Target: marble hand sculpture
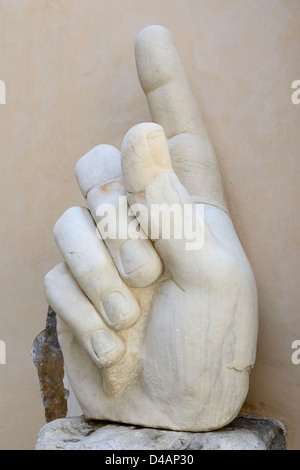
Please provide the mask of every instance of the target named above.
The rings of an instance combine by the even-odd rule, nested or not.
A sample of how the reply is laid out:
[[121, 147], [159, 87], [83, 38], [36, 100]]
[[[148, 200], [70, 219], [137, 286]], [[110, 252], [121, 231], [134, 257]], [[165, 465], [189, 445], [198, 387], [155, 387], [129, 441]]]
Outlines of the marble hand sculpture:
[[[255, 360], [258, 318], [256, 286], [252, 270], [230, 219], [217, 160], [170, 32], [162, 26], [148, 26], [137, 35], [135, 46], [137, 72], [149, 105], [153, 122], [139, 124], [130, 129], [123, 140], [121, 152], [109, 145], [99, 145], [80, 159], [76, 167], [76, 177], [87, 207], [72, 207], [63, 214], [54, 227], [54, 237], [64, 260], [45, 276], [46, 299], [58, 315], [58, 335], [68, 378], [84, 414], [88, 418], [122, 422], [145, 426], [186, 431], [205, 431], [220, 428], [234, 419], [239, 412], [248, 392], [249, 374]], [[187, 249], [188, 236], [174, 237], [174, 222], [170, 219], [170, 237], [162, 237], [160, 218], [150, 218], [151, 208], [162, 206], [190, 207], [190, 220], [185, 217], [179, 225], [191, 220], [203, 233], [203, 242], [198, 249]], [[141, 210], [131, 211], [124, 227], [120, 221], [119, 232], [134, 223], [143, 236], [122, 238], [106, 237], [103, 210], [109, 204], [118, 213], [121, 199]]]

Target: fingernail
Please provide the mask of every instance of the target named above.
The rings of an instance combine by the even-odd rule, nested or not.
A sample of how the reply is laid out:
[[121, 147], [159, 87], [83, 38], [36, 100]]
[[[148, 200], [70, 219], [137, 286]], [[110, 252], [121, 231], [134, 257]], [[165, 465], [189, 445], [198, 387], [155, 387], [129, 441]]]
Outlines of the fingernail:
[[161, 260], [157, 253], [154, 250], [150, 241], [145, 239], [137, 240], [129, 240], [125, 241], [120, 250], [120, 257], [127, 285], [131, 287], [146, 287], [156, 281], [163, 271], [163, 265]]
[[142, 240], [133, 240], [129, 239], [121, 245], [120, 254], [124, 271], [128, 275], [136, 271], [147, 264], [152, 261], [149, 251], [144, 241]]
[[134, 299], [131, 303], [123, 294], [117, 292], [112, 292], [106, 296], [103, 302], [104, 311], [111, 325], [115, 329], [123, 329], [132, 326], [135, 322], [139, 313], [138, 305]]
[[92, 334], [91, 339], [92, 349], [93, 347], [94, 352], [98, 359], [103, 360], [103, 356], [108, 355], [108, 354], [113, 352], [114, 349], [117, 349], [118, 344], [117, 343], [112, 335], [107, 331], [103, 329], [98, 329]]
[[149, 132], [146, 138], [147, 145], [148, 147], [149, 153], [154, 164], [158, 167], [162, 169], [167, 170], [172, 168], [168, 150], [167, 141], [163, 129], [159, 126], [154, 130]]

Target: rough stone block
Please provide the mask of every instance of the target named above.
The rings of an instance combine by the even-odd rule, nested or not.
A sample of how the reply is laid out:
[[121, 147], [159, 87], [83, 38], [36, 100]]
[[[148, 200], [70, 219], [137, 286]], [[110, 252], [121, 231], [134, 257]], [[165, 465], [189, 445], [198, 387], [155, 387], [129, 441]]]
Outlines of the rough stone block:
[[40, 431], [36, 445], [36, 450], [172, 450], [285, 450], [285, 433], [283, 425], [276, 421], [261, 419], [252, 419], [241, 417], [236, 418], [231, 424], [217, 431], [199, 433], [179, 432], [125, 425], [96, 421], [87, 420], [83, 416], [58, 419], [45, 425]]

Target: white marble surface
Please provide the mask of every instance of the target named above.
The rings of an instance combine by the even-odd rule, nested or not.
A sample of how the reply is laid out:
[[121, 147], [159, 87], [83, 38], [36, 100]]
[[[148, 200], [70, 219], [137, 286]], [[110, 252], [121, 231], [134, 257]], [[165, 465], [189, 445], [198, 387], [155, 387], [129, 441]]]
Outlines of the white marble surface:
[[[216, 158], [169, 32], [163, 27], [148, 27], [140, 33], [136, 42], [136, 56], [138, 73], [155, 123], [142, 123], [129, 130], [124, 139], [121, 152], [107, 145], [99, 145], [80, 160], [76, 168], [76, 177], [89, 209], [77, 207], [67, 210], [55, 224], [54, 235], [64, 261], [46, 275], [45, 284], [47, 301], [58, 314], [58, 334], [70, 383], [86, 417], [182, 431], [205, 431], [221, 428], [237, 416], [248, 392], [249, 374], [255, 360], [258, 321], [256, 285], [250, 265], [230, 219]], [[203, 245], [197, 250], [186, 250], [187, 237], [117, 240], [103, 240], [96, 231], [97, 211], [101, 204], [109, 203], [116, 207], [120, 195], [128, 195], [129, 205], [140, 204], [150, 212], [154, 204], [192, 206], [191, 219], [203, 229]], [[148, 236], [148, 219], [143, 211], [137, 214], [137, 221]]]

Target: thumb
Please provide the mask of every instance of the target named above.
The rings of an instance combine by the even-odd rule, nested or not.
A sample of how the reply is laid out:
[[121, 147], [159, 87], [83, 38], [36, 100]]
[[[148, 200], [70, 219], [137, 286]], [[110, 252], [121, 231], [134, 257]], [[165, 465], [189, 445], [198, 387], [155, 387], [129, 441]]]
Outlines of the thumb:
[[194, 262], [194, 250], [201, 250], [203, 243], [203, 206], [194, 204], [190, 196], [174, 172], [172, 166], [165, 135], [163, 129], [160, 125], [151, 123], [142, 123], [131, 128], [125, 136], [121, 149], [123, 180], [128, 196], [130, 206], [143, 230], [154, 243], [156, 248], [173, 277], [180, 285], [180, 280], [184, 274], [183, 266], [185, 263], [187, 272], [191, 272], [190, 264]]

